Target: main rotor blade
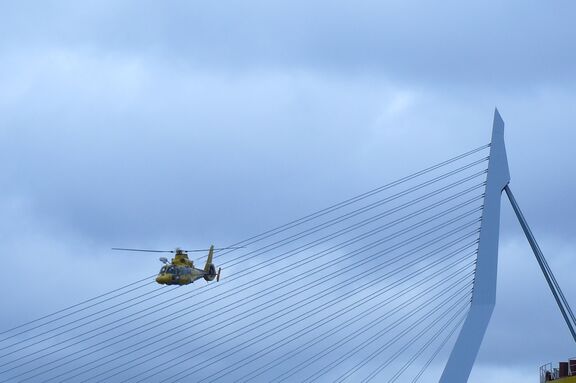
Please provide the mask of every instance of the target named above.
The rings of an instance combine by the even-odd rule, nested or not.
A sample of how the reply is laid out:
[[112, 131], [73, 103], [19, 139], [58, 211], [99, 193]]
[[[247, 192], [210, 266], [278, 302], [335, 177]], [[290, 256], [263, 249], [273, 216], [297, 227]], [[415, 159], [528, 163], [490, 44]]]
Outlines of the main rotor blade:
[[122, 248], [112, 248], [112, 250], [128, 251], [143, 252], [165, 253], [173, 253], [176, 251], [172, 250], [158, 250], [142, 249]]
[[[210, 250], [211, 249], [182, 249], [182, 251], [189, 252], [206, 252]], [[246, 248], [243, 246], [239, 247], [230, 247], [220, 248], [216, 248], [212, 249], [215, 251], [218, 251], [230, 249], [237, 249]]]
[[[112, 248], [112, 250], [127, 251], [142, 252], [165, 253], [176, 253], [176, 251], [174, 250], [158, 250], [144, 249], [122, 248]], [[186, 252], [207, 252], [210, 250], [208, 249], [180, 249], [181, 251]], [[241, 247], [232, 247], [218, 248], [212, 249], [215, 251], [219, 251], [229, 249], [237, 249], [244, 248], [244, 246], [239, 246]]]

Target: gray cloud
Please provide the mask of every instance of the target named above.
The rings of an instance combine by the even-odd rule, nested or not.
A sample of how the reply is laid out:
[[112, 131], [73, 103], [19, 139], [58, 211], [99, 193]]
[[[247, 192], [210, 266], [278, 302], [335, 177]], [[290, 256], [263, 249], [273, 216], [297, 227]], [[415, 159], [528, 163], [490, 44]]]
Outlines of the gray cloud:
[[[19, 267], [24, 249], [39, 265], [32, 271], [45, 292], [29, 286], [1, 301], [22, 309], [11, 316], [11, 323], [71, 303], [157, 270], [157, 261], [110, 254], [110, 246], [166, 247], [233, 242], [382, 184], [488, 142], [493, 107], [497, 104], [506, 122], [506, 137], [514, 191], [568, 297], [573, 296], [569, 268], [569, 258], [575, 246], [573, 239], [575, 207], [570, 201], [576, 190], [573, 178], [574, 101], [572, 5], [565, 1], [552, 4], [498, 3], [481, 4], [345, 3], [171, 3], [161, 8], [151, 3], [42, 3], [2, 4], [0, 28], [0, 197], [3, 258], [11, 268]], [[478, 382], [498, 372], [519, 376], [542, 363], [568, 357], [567, 332], [508, 207], [503, 209], [502, 244], [498, 305], [473, 377]], [[70, 295], [58, 294], [68, 288], [54, 262], [92, 269], [87, 283]], [[561, 335], [546, 336], [542, 322]], [[21, 300], [42, 302], [36, 307], [21, 304]]]
[[574, 30], [570, 28], [574, 5], [567, 1], [545, 4], [518, 2], [501, 3], [491, 2], [473, 5], [453, 1], [440, 4], [425, 4], [414, 2], [383, 2], [367, 1], [351, 3], [322, 1], [313, 3], [277, 2], [271, 4], [261, 1], [239, 2], [174, 2], [158, 7], [154, 2], [111, 2], [101, 3], [48, 2], [4, 6], [3, 45], [17, 49], [21, 47], [68, 46], [75, 50], [84, 49], [106, 55], [112, 52], [141, 56], [155, 56], [187, 66], [218, 69], [229, 72], [259, 68], [311, 68], [323, 72], [350, 73], [374, 73], [405, 81], [431, 82], [444, 81], [506, 89], [511, 82], [523, 88], [569, 80], [573, 81], [574, 48]]

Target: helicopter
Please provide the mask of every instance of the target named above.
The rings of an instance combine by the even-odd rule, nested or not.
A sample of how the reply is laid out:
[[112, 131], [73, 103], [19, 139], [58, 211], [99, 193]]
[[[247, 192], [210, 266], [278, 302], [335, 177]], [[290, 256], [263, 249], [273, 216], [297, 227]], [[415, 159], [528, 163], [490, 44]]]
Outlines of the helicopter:
[[[175, 254], [169, 263], [165, 256], [158, 259], [164, 264], [156, 278], [157, 283], [165, 285], [186, 285], [192, 283], [197, 280], [202, 278], [208, 282], [216, 279], [217, 283], [220, 279], [221, 267], [216, 272], [216, 267], [212, 262], [213, 255], [214, 251], [228, 249], [236, 249], [232, 247], [215, 249], [213, 244], [208, 250], [185, 250], [178, 248], [174, 250], [156, 250], [142, 249], [120, 248], [111, 248], [114, 250], [148, 252], [165, 253], [171, 253]], [[196, 268], [193, 261], [188, 258], [188, 252], [202, 252], [208, 251], [207, 260], [203, 269]]]

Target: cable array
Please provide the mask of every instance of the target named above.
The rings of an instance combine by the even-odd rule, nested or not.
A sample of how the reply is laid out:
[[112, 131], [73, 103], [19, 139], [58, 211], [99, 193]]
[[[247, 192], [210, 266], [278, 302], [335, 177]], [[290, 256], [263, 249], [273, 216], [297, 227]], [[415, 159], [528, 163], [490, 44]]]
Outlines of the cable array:
[[158, 286], [148, 277], [0, 333], [0, 380], [29, 382], [184, 381], [209, 382], [354, 381], [423, 379], [461, 324], [470, 303], [488, 160], [486, 145], [232, 245], [248, 247], [218, 253], [214, 261], [227, 275], [219, 283], [195, 284], [182, 287]]

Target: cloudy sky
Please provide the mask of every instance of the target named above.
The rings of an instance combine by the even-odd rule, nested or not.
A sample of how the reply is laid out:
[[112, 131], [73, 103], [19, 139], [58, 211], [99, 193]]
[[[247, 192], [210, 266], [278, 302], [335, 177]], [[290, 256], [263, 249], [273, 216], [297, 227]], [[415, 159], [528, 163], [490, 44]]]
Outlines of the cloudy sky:
[[[570, 302], [576, 305], [574, 279], [576, 184], [573, 176], [576, 117], [576, 30], [573, 26], [576, 7], [572, 1], [495, 1], [471, 2], [361, 1], [164, 1], [95, 1], [21, 1], [0, 3], [0, 251], [5, 272], [1, 306], [14, 308], [2, 319], [2, 328], [11, 326], [156, 272], [158, 260], [109, 251], [114, 246], [165, 248], [232, 243], [489, 142], [494, 107], [498, 107], [506, 123], [505, 135], [514, 192]], [[497, 305], [470, 382], [536, 380], [539, 365], [575, 356], [572, 341], [507, 201], [503, 201]], [[62, 271], [71, 269], [82, 271], [71, 276]]]

